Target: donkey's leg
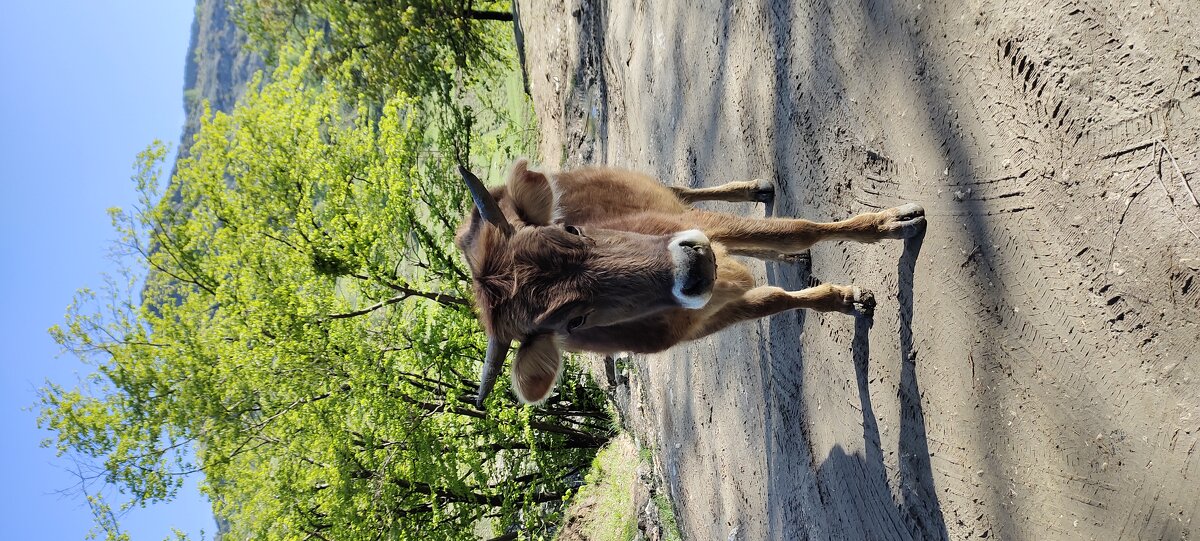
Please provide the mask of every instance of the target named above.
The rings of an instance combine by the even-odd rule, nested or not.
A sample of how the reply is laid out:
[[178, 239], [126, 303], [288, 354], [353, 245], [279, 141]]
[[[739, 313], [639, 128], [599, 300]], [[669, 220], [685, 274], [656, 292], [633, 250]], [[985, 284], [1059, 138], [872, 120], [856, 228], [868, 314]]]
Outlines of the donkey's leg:
[[796, 253], [786, 253], [773, 250], [750, 248], [729, 248], [727, 252], [731, 255], [756, 258], [762, 260], [770, 260], [784, 263], [797, 264], [801, 264], [810, 258], [808, 251], [804, 251]]
[[690, 204], [701, 201], [756, 202], [769, 202], [774, 194], [774, 187], [771, 182], [761, 179], [730, 182], [720, 186], [704, 188], [693, 188], [671, 187], [671, 189], [679, 199], [685, 203]]
[[693, 216], [703, 224], [702, 228], [712, 241], [722, 243], [732, 250], [755, 250], [785, 253], [799, 253], [819, 241], [834, 240], [850, 240], [860, 242], [874, 242], [884, 239], [902, 239], [917, 235], [925, 226], [924, 210], [917, 204], [909, 203], [878, 212], [866, 213], [838, 222], [820, 223], [799, 219], [773, 218], [758, 219], [711, 212], [693, 211]]
[[696, 339], [707, 335], [738, 322], [760, 318], [788, 310], [805, 308], [826, 312], [840, 312], [857, 315], [870, 315], [875, 305], [873, 293], [860, 287], [823, 284], [798, 291], [787, 291], [775, 286], [760, 286], [746, 292], [740, 299], [727, 303], [715, 312], [694, 325], [688, 333], [687, 339]]

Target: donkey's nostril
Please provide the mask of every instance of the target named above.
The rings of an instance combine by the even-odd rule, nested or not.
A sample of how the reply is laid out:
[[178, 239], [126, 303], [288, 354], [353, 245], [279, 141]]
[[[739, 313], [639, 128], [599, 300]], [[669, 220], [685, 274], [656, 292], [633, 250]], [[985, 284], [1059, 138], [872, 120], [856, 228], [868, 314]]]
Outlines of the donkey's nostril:
[[700, 245], [689, 246], [687, 247], [694, 255], [697, 260], [706, 260], [715, 263], [715, 254], [713, 251], [711, 246], [707, 244], [698, 244]]
[[671, 244], [686, 248], [705, 247], [709, 247], [710, 242], [708, 238], [702, 231], [693, 229], [678, 233], [671, 239]]

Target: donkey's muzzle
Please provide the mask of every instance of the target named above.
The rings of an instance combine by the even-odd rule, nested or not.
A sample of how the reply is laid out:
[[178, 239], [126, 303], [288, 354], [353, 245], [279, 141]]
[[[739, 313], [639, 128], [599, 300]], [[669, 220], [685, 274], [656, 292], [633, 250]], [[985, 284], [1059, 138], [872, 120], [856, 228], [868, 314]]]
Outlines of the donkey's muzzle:
[[716, 276], [716, 259], [709, 240], [703, 232], [694, 229], [678, 233], [673, 237], [668, 246], [675, 268], [673, 293], [682, 308], [695, 309], [703, 307], [710, 300]]

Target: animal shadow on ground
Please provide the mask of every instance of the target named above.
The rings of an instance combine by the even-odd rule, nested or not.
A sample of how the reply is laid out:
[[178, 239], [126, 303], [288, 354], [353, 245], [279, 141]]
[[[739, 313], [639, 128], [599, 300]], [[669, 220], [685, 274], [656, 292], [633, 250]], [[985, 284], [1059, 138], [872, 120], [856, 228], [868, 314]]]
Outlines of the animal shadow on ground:
[[[856, 321], [852, 349], [861, 408], [865, 454], [847, 454], [841, 446], [835, 446], [818, 470], [821, 497], [841, 501], [843, 509], [855, 509], [857, 517], [839, 517], [834, 522], [845, 528], [862, 527], [863, 531], [854, 533], [870, 538], [909, 539], [949, 539], [933, 480], [920, 389], [917, 379], [912, 325], [914, 268], [923, 240], [923, 235], [906, 240], [903, 254], [898, 263], [899, 347], [900, 377], [898, 395], [900, 407], [900, 420], [898, 444], [898, 470], [891, 481], [898, 486], [890, 488], [877, 418], [873, 408], [869, 386], [869, 366], [871, 359], [869, 336], [873, 323], [872, 319], [859, 317]], [[847, 519], [862, 521], [854, 527], [847, 524]], [[860, 487], [846, 480], [861, 480]]]

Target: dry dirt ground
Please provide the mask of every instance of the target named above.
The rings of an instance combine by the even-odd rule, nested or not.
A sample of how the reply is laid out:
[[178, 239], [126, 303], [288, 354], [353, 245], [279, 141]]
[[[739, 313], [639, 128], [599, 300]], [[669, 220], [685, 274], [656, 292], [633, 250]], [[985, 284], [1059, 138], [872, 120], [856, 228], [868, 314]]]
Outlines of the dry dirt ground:
[[[530, 0], [519, 2], [530, 89], [543, 132], [542, 162], [549, 169], [596, 162], [642, 170], [675, 185], [705, 186], [754, 177], [774, 179], [778, 194], [766, 213], [830, 221], [912, 200], [925, 206], [930, 224], [923, 239], [867, 245], [833, 243], [814, 246], [808, 264], [751, 263], [761, 282], [799, 290], [814, 279], [874, 289], [879, 303], [873, 321], [803, 311], [738, 326], [665, 354], [632, 359], [628, 421], [654, 449], [685, 534], [689, 539], [1179, 539], [1200, 537], [1200, 236], [1200, 154], [1200, 5], [1193, 0], [1103, 2], [1074, 0], [733, 2]], [[762, 216], [763, 206], [721, 204], [715, 208]]]

